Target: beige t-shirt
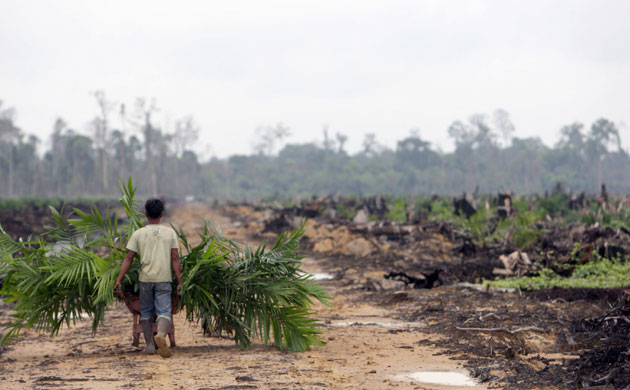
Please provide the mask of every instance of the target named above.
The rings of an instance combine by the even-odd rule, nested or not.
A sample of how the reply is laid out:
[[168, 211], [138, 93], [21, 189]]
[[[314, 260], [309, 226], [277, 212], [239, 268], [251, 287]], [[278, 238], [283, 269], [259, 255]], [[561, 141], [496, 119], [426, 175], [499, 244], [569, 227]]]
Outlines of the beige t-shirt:
[[141, 266], [139, 277], [140, 282], [172, 282], [171, 267], [171, 248], [178, 248], [178, 241], [177, 236], [174, 230], [168, 227], [156, 224], [150, 224], [135, 231], [132, 235], [127, 245], [127, 249], [139, 253]]

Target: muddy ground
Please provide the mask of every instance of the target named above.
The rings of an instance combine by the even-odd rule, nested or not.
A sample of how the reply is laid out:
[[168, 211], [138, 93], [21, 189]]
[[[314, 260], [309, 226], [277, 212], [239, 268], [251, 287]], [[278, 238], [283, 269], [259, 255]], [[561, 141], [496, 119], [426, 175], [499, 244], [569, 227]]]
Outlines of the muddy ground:
[[[0, 353], [0, 383], [2, 388], [107, 389], [111, 388], [194, 389], [426, 389], [493, 388], [526, 389], [624, 388], [629, 382], [624, 382], [627, 341], [621, 337], [614, 343], [618, 353], [612, 357], [606, 340], [590, 340], [595, 333], [584, 326], [621, 326], [627, 319], [623, 304], [626, 294], [622, 290], [522, 293], [479, 289], [477, 285], [462, 282], [461, 274], [465, 273], [473, 280], [485, 272], [488, 265], [476, 266], [474, 260], [463, 263], [447, 234], [438, 226], [423, 232], [423, 240], [398, 248], [385, 241], [377, 242], [358, 232], [307, 220], [304, 268], [318, 275], [334, 299], [331, 307], [316, 306], [317, 315], [321, 320], [327, 345], [304, 353], [281, 352], [270, 346], [258, 345], [243, 352], [229, 339], [203, 336], [198, 326], [187, 323], [181, 313], [175, 316], [177, 344], [175, 355], [169, 359], [145, 355], [131, 345], [131, 316], [123, 305], [108, 309], [105, 325], [92, 335], [89, 319], [61, 332], [55, 339], [27, 330], [16, 343]], [[210, 219], [229, 238], [259, 242], [273, 240], [277, 233], [268, 227], [269, 215], [250, 206], [228, 206], [212, 208], [200, 203], [179, 205], [170, 210], [170, 222], [191, 233], [200, 228], [204, 219]], [[423, 371], [453, 372], [470, 376], [475, 384], [447, 385], [418, 380], [414, 374]], [[444, 270], [433, 288], [413, 288], [413, 283], [383, 277], [392, 271], [417, 276], [423, 284], [435, 269]], [[6, 305], [0, 312], [0, 327], [8, 321]], [[598, 372], [606, 364], [613, 368]]]

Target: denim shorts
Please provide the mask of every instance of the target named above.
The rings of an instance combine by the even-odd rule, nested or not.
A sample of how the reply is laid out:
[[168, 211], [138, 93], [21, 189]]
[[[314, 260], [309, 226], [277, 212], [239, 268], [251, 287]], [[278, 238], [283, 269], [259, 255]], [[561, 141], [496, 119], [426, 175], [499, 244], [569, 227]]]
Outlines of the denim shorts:
[[172, 287], [170, 282], [159, 282], [155, 283], [149, 282], [140, 282], [139, 285], [140, 311], [140, 318], [141, 320], [153, 318], [154, 312], [154, 308], [158, 318], [165, 317], [172, 320], [171, 295]]

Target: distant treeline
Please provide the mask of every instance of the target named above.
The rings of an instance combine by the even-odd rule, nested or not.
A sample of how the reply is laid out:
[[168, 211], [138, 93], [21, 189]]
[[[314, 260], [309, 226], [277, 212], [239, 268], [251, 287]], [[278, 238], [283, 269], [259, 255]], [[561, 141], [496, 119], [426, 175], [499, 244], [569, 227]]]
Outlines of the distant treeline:
[[253, 199], [273, 196], [286, 197], [328, 193], [351, 194], [455, 194], [478, 191], [482, 192], [511, 191], [518, 193], [540, 193], [553, 189], [559, 181], [572, 191], [598, 192], [601, 183], [606, 183], [610, 192], [630, 192], [630, 156], [622, 149], [619, 131], [614, 123], [604, 118], [597, 119], [588, 128], [580, 123], [569, 124], [559, 129], [561, 140], [552, 147], [545, 146], [539, 138], [517, 138], [507, 112], [498, 109], [492, 116], [474, 115], [466, 122], [454, 121], [448, 129], [448, 134], [455, 141], [456, 149], [450, 153], [437, 152], [417, 131], [412, 131], [392, 150], [379, 144], [374, 134], [366, 134], [361, 152], [351, 155], [343, 149], [348, 137], [339, 133], [332, 136], [324, 129], [322, 143], [287, 144], [276, 153], [276, 147], [289, 136], [290, 130], [282, 125], [258, 129], [258, 142], [252, 155], [237, 155], [201, 163], [198, 155], [190, 149], [197, 142], [199, 127], [191, 116], [177, 120], [169, 132], [154, 123], [155, 104], [144, 99], [138, 99], [133, 109], [127, 112], [124, 105], [113, 105], [100, 90], [94, 94], [99, 112], [90, 123], [89, 136], [78, 132], [59, 119], [54, 123], [48, 151], [37, 153], [42, 141], [15, 126], [15, 110], [0, 105], [0, 197], [31, 196], [57, 197], [114, 196], [118, 193], [117, 182], [132, 175], [142, 195], [187, 196], [221, 199]]

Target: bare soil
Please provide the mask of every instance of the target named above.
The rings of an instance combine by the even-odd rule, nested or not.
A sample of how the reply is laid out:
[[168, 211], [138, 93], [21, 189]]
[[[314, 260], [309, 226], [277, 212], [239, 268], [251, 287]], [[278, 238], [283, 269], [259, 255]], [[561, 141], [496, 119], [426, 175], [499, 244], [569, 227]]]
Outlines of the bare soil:
[[[89, 318], [52, 339], [31, 330], [24, 332], [18, 342], [0, 351], [0, 388], [108, 389], [112, 388], [191, 389], [487, 389], [630, 389], [630, 291], [621, 289], [557, 289], [533, 292], [487, 290], [470, 283], [491, 274], [501, 250], [490, 247], [476, 247], [446, 224], [429, 223], [400, 226], [379, 222], [367, 230], [361, 224], [305, 215], [306, 209], [291, 214], [240, 203], [213, 208], [199, 202], [173, 206], [166, 221], [182, 228], [191, 237], [208, 219], [228, 237], [240, 241], [271, 242], [298, 217], [307, 217], [302, 249], [305, 255], [304, 269], [317, 275], [334, 299], [331, 307], [315, 306], [327, 345], [301, 354], [283, 351], [257, 343], [249, 350], [240, 350], [231, 339], [203, 336], [199, 326], [186, 322], [183, 312], [175, 316], [177, 344], [173, 358], [163, 359], [156, 355], [146, 355], [131, 345], [132, 316], [122, 304], [108, 309], [105, 325], [92, 335]], [[468, 374], [477, 385], [461, 386], [419, 382], [410, 375], [424, 370]], [[9, 321], [10, 307], [0, 306], [0, 328]], [[558, 232], [555, 246], [571, 232]], [[591, 235], [608, 233], [596, 228]], [[28, 229], [27, 221], [17, 227]]]
[[[444, 286], [429, 290], [400, 290], [397, 283], [383, 287], [383, 273], [389, 270], [383, 265], [362, 266], [361, 257], [346, 255], [325, 256], [321, 254], [304, 259], [304, 268], [310, 272], [331, 274], [334, 278], [320, 281], [334, 298], [331, 308], [320, 305], [315, 308], [323, 326], [326, 345], [303, 353], [280, 351], [272, 347], [258, 344], [247, 350], [241, 350], [229, 339], [203, 336], [198, 326], [186, 322], [182, 312], [174, 317], [177, 343], [174, 356], [166, 360], [156, 355], [146, 355], [131, 345], [132, 316], [123, 305], [111, 307], [106, 314], [106, 323], [92, 335], [89, 318], [64, 331], [54, 338], [29, 330], [24, 332], [18, 341], [0, 353], [0, 388], [23, 389], [110, 389], [114, 388], [189, 389], [453, 389], [461, 388], [478, 389], [501, 386], [506, 383], [506, 368], [498, 364], [495, 371], [470, 367], [466, 347], [454, 350], [452, 333], [448, 335], [442, 329], [458, 311], [474, 318], [496, 310], [499, 316], [509, 316], [511, 301], [498, 308], [481, 292]], [[222, 213], [203, 204], [195, 203], [179, 206], [171, 211], [172, 218], [164, 222], [183, 227], [186, 232], [192, 233], [201, 227], [203, 220], [209, 219], [229, 237], [238, 240], [273, 239], [274, 234], [262, 234], [261, 225], [243, 223], [227, 216], [235, 213]], [[412, 380], [408, 375], [419, 371], [453, 371], [467, 374], [470, 370], [487, 383], [464, 387], [423, 383]], [[524, 331], [518, 337], [534, 351], [540, 345], [552, 342], [553, 336]], [[0, 327], [8, 321], [9, 308], [5, 306], [0, 309]], [[462, 331], [456, 337], [464, 346], [468, 333]], [[566, 357], [545, 357], [552, 362]], [[487, 343], [491, 349], [494, 342], [490, 336]]]

